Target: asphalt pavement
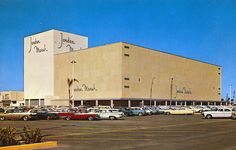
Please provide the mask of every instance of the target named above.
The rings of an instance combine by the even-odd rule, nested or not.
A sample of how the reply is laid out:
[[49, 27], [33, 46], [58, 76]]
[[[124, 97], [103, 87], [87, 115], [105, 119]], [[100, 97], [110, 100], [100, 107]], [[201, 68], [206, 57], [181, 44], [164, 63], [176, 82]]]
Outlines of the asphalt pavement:
[[172, 115], [168, 116], [164, 115], [152, 115], [154, 116], [129, 117], [119, 120], [82, 121], [74, 120], [75, 121], [56, 120], [46, 121], [48, 120], [34, 121], [4, 121], [0, 122], [1, 127], [8, 126], [12, 126], [21, 129], [25, 124], [32, 128], [41, 128], [45, 141], [58, 141], [59, 145], [57, 148], [53, 148], [53, 150], [89, 150], [93, 149], [100, 150], [164, 150], [236, 150], [236, 120], [226, 119], [209, 119], [211, 120], [204, 119], [199, 115]]

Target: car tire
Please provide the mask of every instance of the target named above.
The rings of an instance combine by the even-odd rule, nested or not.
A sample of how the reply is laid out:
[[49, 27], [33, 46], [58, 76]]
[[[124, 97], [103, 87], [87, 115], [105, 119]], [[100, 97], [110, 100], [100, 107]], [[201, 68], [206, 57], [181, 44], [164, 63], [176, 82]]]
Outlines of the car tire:
[[22, 119], [25, 121], [28, 121], [29, 119], [29, 117], [28, 116], [24, 116]]
[[166, 112], [166, 115], [171, 115], [171, 113], [170, 112]]
[[5, 119], [5, 117], [0, 117], [0, 121], [4, 121]]
[[236, 115], [232, 115], [232, 119], [236, 120], [234, 119], [236, 119]]
[[65, 117], [65, 120], [69, 121], [71, 118], [69, 117]]
[[138, 116], [143, 116], [143, 114], [142, 113], [138, 113]]
[[88, 117], [89, 122], [90, 121], [94, 120], [94, 118], [90, 116], [91, 117]]
[[111, 120], [115, 120], [117, 118], [113, 116], [110, 116], [109, 119]]
[[50, 116], [46, 116], [48, 117], [45, 119], [50, 120]]
[[208, 119], [212, 119], [212, 115], [208, 114], [207, 114], [205, 118]]

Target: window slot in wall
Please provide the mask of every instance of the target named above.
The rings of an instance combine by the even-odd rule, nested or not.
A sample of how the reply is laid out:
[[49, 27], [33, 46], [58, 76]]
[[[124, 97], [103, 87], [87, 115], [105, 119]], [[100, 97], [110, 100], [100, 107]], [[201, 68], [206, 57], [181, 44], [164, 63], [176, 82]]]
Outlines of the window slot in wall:
[[129, 49], [129, 46], [124, 46], [124, 48]]
[[127, 77], [125, 77], [124, 80], [131, 80]]
[[125, 85], [124, 88], [129, 88], [129, 86], [127, 85]]
[[123, 55], [129, 57], [131, 55], [127, 54], [125, 54]]

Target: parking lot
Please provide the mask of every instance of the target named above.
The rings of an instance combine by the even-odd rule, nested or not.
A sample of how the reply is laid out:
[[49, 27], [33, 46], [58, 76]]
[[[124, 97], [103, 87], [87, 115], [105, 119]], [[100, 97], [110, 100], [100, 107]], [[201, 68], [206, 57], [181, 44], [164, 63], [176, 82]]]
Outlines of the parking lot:
[[164, 115], [152, 115], [154, 116], [132, 117], [128, 117], [121, 120], [81, 121], [76, 120], [74, 121], [56, 120], [26, 121], [28, 122], [20, 121], [6, 121], [0, 122], [1, 127], [8, 126], [12, 126], [21, 129], [25, 124], [33, 128], [41, 128], [46, 141], [58, 141], [59, 145], [55, 150], [74, 149], [110, 149], [114, 150], [127, 149], [154, 149], [152, 150], [161, 149], [169, 150], [188, 149], [204, 150], [206, 149], [223, 150], [221, 149], [230, 150], [236, 150], [236, 121], [229, 119], [202, 119], [202, 115], [172, 115], [168, 116]]

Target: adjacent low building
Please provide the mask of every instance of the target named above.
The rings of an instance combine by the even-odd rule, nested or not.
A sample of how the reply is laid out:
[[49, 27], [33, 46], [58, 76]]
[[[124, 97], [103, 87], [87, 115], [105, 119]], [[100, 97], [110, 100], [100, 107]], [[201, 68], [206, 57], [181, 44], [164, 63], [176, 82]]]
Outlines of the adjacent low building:
[[[75, 106], [80, 105], [110, 105], [116, 107], [120, 107], [150, 105], [185, 105], [220, 104], [221, 92], [221, 66], [208, 63], [143, 47], [123, 42], [111, 44], [90, 48], [87, 47], [87, 38], [55, 30], [51, 30], [46, 32], [26, 37], [25, 42], [25, 99], [27, 105], [69, 105], [69, 99], [74, 102]], [[38, 51], [37, 49], [47, 49]], [[47, 37], [44, 43], [43, 42], [45, 37]], [[32, 49], [35, 45], [36, 49]]]
[[24, 106], [24, 92], [22, 91], [4, 91], [0, 92], [0, 106], [4, 107], [9, 106]]

